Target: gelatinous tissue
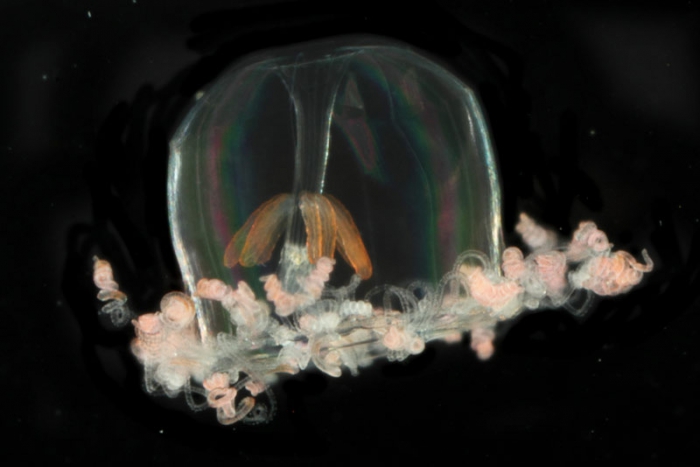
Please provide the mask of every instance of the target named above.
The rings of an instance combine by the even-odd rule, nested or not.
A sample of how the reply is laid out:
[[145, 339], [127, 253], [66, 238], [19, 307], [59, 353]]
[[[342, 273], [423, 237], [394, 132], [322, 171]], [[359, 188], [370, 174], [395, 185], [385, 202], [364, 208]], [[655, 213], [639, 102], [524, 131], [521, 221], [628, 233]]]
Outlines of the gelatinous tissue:
[[171, 142], [168, 188], [170, 225], [186, 291], [165, 294], [158, 312], [134, 316], [107, 260], [94, 258], [94, 279], [103, 310], [117, 324], [132, 323], [136, 334], [131, 349], [143, 366], [146, 390], [174, 396], [183, 393], [194, 410], [211, 406], [222, 424], [255, 423], [271, 418], [274, 400], [269, 389], [280, 374], [295, 374], [312, 366], [336, 378], [346, 369], [353, 375], [382, 357], [395, 362], [422, 352], [431, 340], [459, 341], [470, 332], [471, 347], [482, 361], [492, 357], [498, 324], [528, 310], [557, 307], [573, 310], [572, 297], [617, 295], [631, 290], [653, 266], [645, 250], [642, 263], [625, 251], [614, 251], [605, 234], [592, 222], [582, 222], [566, 242], [522, 213], [516, 228], [528, 250], [502, 246], [499, 179], [485, 118], [472, 89], [449, 71], [406, 46], [372, 38], [348, 38], [318, 42], [254, 55], [227, 70], [198, 100]]

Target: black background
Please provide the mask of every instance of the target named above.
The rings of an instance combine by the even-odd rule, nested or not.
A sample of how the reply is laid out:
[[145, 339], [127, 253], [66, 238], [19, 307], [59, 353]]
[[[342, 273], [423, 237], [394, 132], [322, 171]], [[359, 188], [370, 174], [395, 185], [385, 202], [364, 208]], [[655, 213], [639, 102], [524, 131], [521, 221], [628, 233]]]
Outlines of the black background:
[[[1, 361], [3, 449], [8, 463], [39, 458], [56, 463], [123, 462], [340, 463], [427, 458], [430, 466], [452, 456], [457, 463], [480, 465], [516, 460], [581, 464], [604, 460], [693, 466], [700, 435], [697, 425], [700, 382], [698, 291], [700, 284], [700, 166], [699, 45], [700, 13], [696, 2], [637, 2], [633, 8], [612, 2], [477, 2], [437, 1], [381, 7], [381, 2], [260, 2], [160, 0], [44, 1], [4, 1], [0, 10], [1, 49], [0, 212], [2, 291]], [[524, 210], [568, 235], [580, 220], [593, 219], [615, 244], [637, 255], [647, 247], [657, 267], [642, 285], [624, 297], [601, 301], [583, 321], [557, 310], [524, 316], [499, 336], [496, 356], [479, 363], [465, 344], [428, 346], [426, 353], [399, 364], [380, 362], [355, 377], [330, 378], [312, 370], [276, 385], [279, 405], [275, 420], [264, 426], [218, 427], [213, 411], [193, 415], [182, 401], [150, 397], [142, 390], [140, 368], [127, 350], [131, 335], [98, 320], [90, 271], [92, 254], [109, 257], [138, 311], [154, 311], [162, 293], [181, 286], [168, 232], [165, 198], [167, 143], [193, 93], [241, 55], [267, 47], [349, 33], [371, 33], [403, 41], [428, 52], [475, 84], [488, 116], [502, 174], [504, 228], [510, 243], [517, 212]]]

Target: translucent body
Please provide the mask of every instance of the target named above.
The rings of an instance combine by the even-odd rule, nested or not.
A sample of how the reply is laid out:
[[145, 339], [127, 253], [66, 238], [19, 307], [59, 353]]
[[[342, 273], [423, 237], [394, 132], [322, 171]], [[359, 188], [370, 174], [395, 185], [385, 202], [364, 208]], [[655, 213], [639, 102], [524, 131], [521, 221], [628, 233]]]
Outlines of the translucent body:
[[[287, 242], [305, 243], [301, 217], [292, 212], [281, 226], [280, 241], [268, 243], [278, 251], [260, 266], [229, 269], [222, 261], [228, 243], [253, 212], [275, 196], [285, 193], [294, 198], [303, 191], [329, 195], [340, 201], [353, 218], [371, 258], [372, 276], [364, 290], [383, 283], [403, 284], [417, 279], [436, 283], [462, 251], [476, 248], [497, 262], [501, 249], [499, 181], [484, 116], [472, 89], [449, 72], [406, 47], [373, 40], [334, 40], [255, 55], [227, 70], [211, 88], [205, 91], [173, 139], [169, 181], [170, 219], [175, 246], [187, 290], [193, 293], [199, 277], [218, 278], [230, 284], [245, 279], [257, 293], [262, 291], [257, 277], [275, 271], [279, 266], [279, 248]], [[226, 324], [217, 321], [214, 305], [197, 302], [204, 334], [216, 333]], [[352, 271], [339, 263], [338, 284], [349, 279]]]
[[[187, 293], [171, 292], [162, 299], [160, 312], [143, 314], [132, 321], [136, 334], [131, 349], [144, 366], [147, 389], [175, 396], [183, 391], [193, 408], [213, 407], [221, 424], [263, 421], [274, 413], [274, 399], [268, 389], [279, 374], [294, 374], [311, 366], [338, 378], [346, 368], [353, 374], [378, 359], [400, 360], [422, 352], [431, 340], [459, 341], [464, 333], [471, 333], [471, 346], [481, 360], [492, 357], [497, 324], [527, 309], [564, 306], [574, 292], [614, 295], [628, 291], [653, 267], [645, 251], [643, 265], [626, 252], [613, 252], [605, 234], [591, 222], [583, 222], [567, 242], [523, 214], [516, 228], [530, 252], [511, 247], [501, 251], [499, 183], [484, 118], [473, 92], [454, 75], [411, 50], [401, 46], [356, 40], [323, 42], [254, 56], [225, 72], [216, 84], [202, 95], [173, 139], [168, 189], [172, 234]], [[108, 261], [95, 259], [94, 279], [104, 311], [118, 324], [132, 317]], [[205, 402], [195, 404], [192, 393], [201, 393]]]

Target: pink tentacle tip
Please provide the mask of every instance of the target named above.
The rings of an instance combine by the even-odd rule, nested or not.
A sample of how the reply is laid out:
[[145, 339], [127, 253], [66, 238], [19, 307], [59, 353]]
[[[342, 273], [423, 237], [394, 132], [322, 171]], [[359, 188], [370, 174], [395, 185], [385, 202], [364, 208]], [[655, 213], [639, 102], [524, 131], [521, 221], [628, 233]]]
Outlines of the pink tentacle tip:
[[482, 306], [498, 311], [502, 309], [512, 301], [516, 297], [525, 291], [516, 281], [509, 280], [498, 283], [494, 282], [486, 275], [481, 267], [469, 267], [465, 265], [460, 268], [460, 272], [465, 276], [472, 297]]
[[462, 333], [458, 331], [454, 331], [446, 334], [442, 336], [442, 340], [447, 343], [458, 343], [462, 341]]
[[324, 256], [318, 259], [316, 265], [315, 271], [317, 271], [321, 274], [325, 274], [326, 280], [327, 281], [331, 272], [333, 271], [335, 263], [336, 263], [335, 259]]
[[417, 355], [421, 353], [425, 350], [425, 341], [419, 337], [416, 336], [411, 339], [407, 348], [407, 350], [413, 355]]
[[579, 226], [572, 236], [572, 240], [567, 249], [566, 254], [567, 258], [572, 261], [580, 261], [592, 256], [597, 256], [605, 254], [610, 251], [612, 247], [605, 233], [601, 230], [597, 228], [596, 224], [590, 221], [580, 222]]
[[640, 263], [629, 253], [625, 251], [618, 251], [607, 256], [595, 257], [584, 263], [582, 267], [574, 273], [573, 279], [576, 284], [592, 291], [598, 295], [605, 296], [617, 295], [626, 292], [641, 282], [644, 274], [653, 271], [653, 262], [645, 249], [641, 253], [645, 263]]
[[264, 281], [264, 288], [267, 300], [275, 304], [275, 313], [283, 318], [294, 313], [297, 303], [294, 296], [284, 291], [280, 280], [274, 273], [272, 275], [261, 277], [261, 280]]
[[204, 278], [199, 280], [196, 287], [196, 292], [195, 296], [210, 300], [223, 301], [227, 294], [231, 292], [231, 287], [227, 285], [222, 281], [218, 279], [208, 279]]
[[290, 316], [298, 309], [304, 306], [308, 305], [314, 301], [314, 296], [303, 294], [292, 294], [284, 290], [278, 277], [274, 273], [272, 275], [261, 277], [261, 281], [263, 281], [267, 299], [275, 304], [275, 313], [282, 317]]
[[383, 337], [382, 342], [389, 350], [400, 351], [405, 350], [414, 355], [421, 353], [425, 348], [425, 342], [419, 337], [405, 329], [399, 329], [397, 326], [391, 325]]
[[180, 329], [188, 326], [194, 321], [195, 315], [195, 306], [193, 301], [189, 296], [179, 292], [170, 292], [164, 296], [160, 303], [163, 320], [171, 326]]
[[527, 272], [527, 267], [524, 260], [524, 256], [521, 250], [516, 247], [507, 247], [502, 254], [502, 268], [505, 278], [512, 280], [518, 280], [524, 276]]
[[231, 416], [235, 415], [235, 410], [232, 403], [234, 401], [237, 394], [237, 389], [230, 387], [225, 388], [215, 388], [209, 391], [207, 398], [207, 401], [210, 407], [219, 409], [220, 408], [228, 411], [227, 415]]
[[407, 337], [405, 331], [400, 330], [395, 326], [391, 325], [388, 330], [384, 336], [382, 342], [384, 346], [391, 350], [399, 350], [403, 349], [407, 341]]
[[245, 388], [249, 391], [252, 396], [256, 396], [264, 392], [267, 386], [262, 381], [258, 381], [250, 380], [245, 384]]
[[556, 234], [552, 231], [545, 229], [537, 224], [534, 220], [524, 213], [521, 213], [518, 224], [516, 226], [516, 230], [521, 236], [526, 245], [533, 250], [538, 250], [551, 249], [556, 245], [557, 239]]
[[254, 399], [249, 397], [244, 399], [239, 405], [238, 410], [235, 406], [235, 400], [238, 392], [234, 387], [230, 387], [230, 379], [227, 373], [218, 372], [213, 374], [203, 381], [203, 385], [207, 392], [207, 402], [209, 406], [217, 410], [217, 418], [219, 422], [225, 425], [229, 425], [235, 423], [241, 419], [251, 410], [254, 405]]
[[114, 281], [113, 272], [111, 265], [108, 261], [99, 259], [95, 256], [93, 267], [93, 281], [96, 287], [104, 291], [118, 291], [118, 284]]
[[255, 308], [256, 304], [256, 298], [254, 293], [248, 284], [244, 281], [239, 281], [237, 289], [231, 292], [232, 297], [233, 296], [240, 306], [249, 310]]
[[238, 415], [234, 405], [237, 392], [235, 388], [230, 387], [228, 388], [216, 388], [209, 392], [207, 399], [209, 406], [217, 410], [217, 418], [221, 424], [232, 424], [243, 418]]
[[304, 278], [301, 283], [304, 290], [315, 299], [319, 299], [321, 295], [326, 283], [330, 279], [330, 275], [334, 268], [335, 260], [327, 257], [322, 257], [317, 260], [316, 267], [311, 272], [308, 277]]
[[148, 313], [140, 316], [132, 321], [135, 331], [136, 336], [131, 345], [134, 355], [142, 362], [155, 360], [161, 357], [163, 344], [166, 337], [160, 313]]
[[141, 337], [142, 335], [149, 336], [157, 334], [161, 332], [163, 328], [163, 325], [159, 313], [147, 313], [142, 315], [141, 315], [136, 319], [132, 320], [132, 324], [134, 325], [137, 336]]
[[230, 383], [230, 378], [228, 374], [222, 372], [218, 372], [213, 374], [204, 380], [203, 383], [204, 388], [210, 391], [219, 388], [225, 388], [229, 387]]
[[488, 360], [493, 354], [495, 350], [493, 343], [495, 336], [494, 330], [480, 328], [476, 328], [471, 333], [471, 347], [475, 352], [480, 360]]

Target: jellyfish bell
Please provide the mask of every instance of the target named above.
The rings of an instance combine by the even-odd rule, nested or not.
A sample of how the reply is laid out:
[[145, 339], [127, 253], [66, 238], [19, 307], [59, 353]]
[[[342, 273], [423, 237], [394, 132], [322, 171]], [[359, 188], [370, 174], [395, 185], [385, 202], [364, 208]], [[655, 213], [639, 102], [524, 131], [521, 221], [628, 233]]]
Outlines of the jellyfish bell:
[[[165, 296], [160, 311], [133, 319], [136, 335], [132, 348], [144, 367], [148, 390], [163, 389], [168, 394], [200, 392], [223, 424], [260, 421], [274, 412], [268, 387], [282, 374], [294, 374], [312, 366], [335, 378], [346, 370], [353, 374], [378, 359], [400, 360], [421, 353], [431, 340], [458, 341], [465, 332], [472, 332], [472, 347], [481, 360], [491, 357], [497, 324], [531, 308], [562, 305], [576, 288], [612, 295], [630, 290], [652, 266], [640, 264], [628, 255], [614, 256], [604, 234], [591, 222], [583, 223], [568, 244], [523, 214], [517, 229], [532, 252], [527, 255], [513, 246], [503, 252], [498, 171], [484, 113], [471, 86], [433, 60], [406, 45], [375, 38], [349, 36], [254, 54], [227, 69], [198, 99], [172, 139], [168, 181], [168, 205], [172, 237], [186, 290]], [[95, 281], [107, 313], [123, 316], [126, 297], [115, 282], [108, 262], [95, 259]]]
[[[473, 249], [485, 252], [496, 262], [501, 252], [500, 191], [494, 154], [484, 114], [472, 89], [445, 68], [404, 45], [381, 39], [350, 37], [314, 42], [252, 55], [225, 71], [197, 102], [170, 143], [169, 206], [172, 233], [186, 289], [192, 293], [200, 277], [218, 278], [232, 284], [245, 279], [256, 292], [261, 292], [260, 276], [274, 271], [291, 292], [299, 289], [294, 277], [309, 271], [318, 257], [335, 257], [346, 282], [354, 272], [369, 282], [364, 288], [387, 283], [404, 285], [413, 280], [439, 281], [461, 251]], [[197, 303], [202, 316], [208, 314], [208, 304]]]

